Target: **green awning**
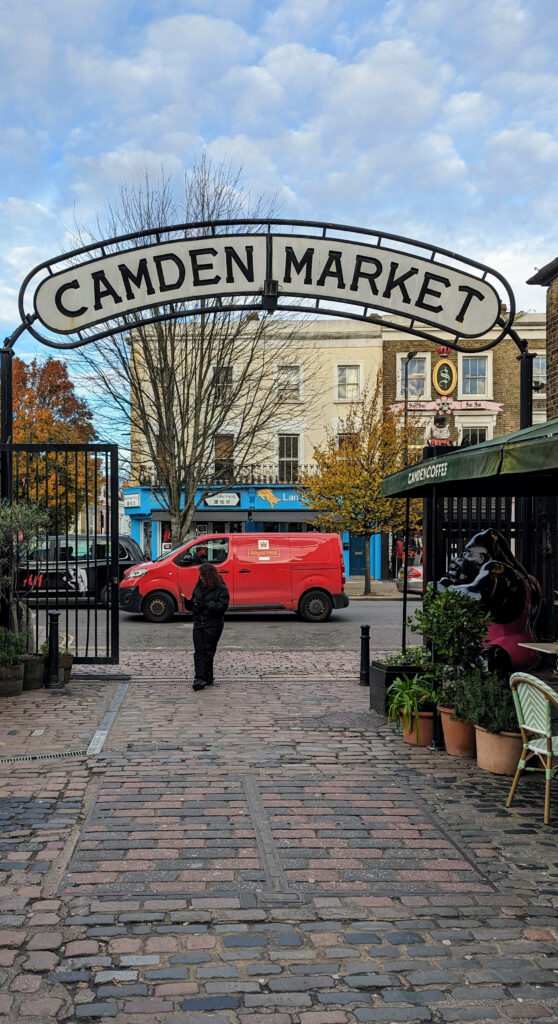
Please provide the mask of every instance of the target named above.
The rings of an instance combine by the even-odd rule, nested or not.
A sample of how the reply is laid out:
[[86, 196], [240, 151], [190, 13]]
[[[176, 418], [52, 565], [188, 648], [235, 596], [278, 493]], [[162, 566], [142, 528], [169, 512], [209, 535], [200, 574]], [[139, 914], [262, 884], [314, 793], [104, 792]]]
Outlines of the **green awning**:
[[437, 494], [458, 495], [539, 494], [558, 494], [558, 419], [554, 419], [471, 447], [452, 449], [440, 448], [440, 455], [409, 467], [384, 479], [380, 490], [384, 497], [406, 496], [421, 497], [428, 495], [435, 486]]

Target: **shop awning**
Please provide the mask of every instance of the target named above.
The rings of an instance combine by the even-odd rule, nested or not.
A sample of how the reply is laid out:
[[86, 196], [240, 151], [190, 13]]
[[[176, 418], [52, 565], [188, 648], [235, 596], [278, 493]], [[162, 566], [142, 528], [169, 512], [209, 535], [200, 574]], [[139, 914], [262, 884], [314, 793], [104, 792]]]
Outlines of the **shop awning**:
[[558, 418], [473, 446], [454, 449], [440, 449], [440, 455], [409, 467], [383, 479], [381, 490], [383, 497], [425, 497], [435, 486], [437, 495], [459, 496], [464, 495], [549, 495], [558, 493]]

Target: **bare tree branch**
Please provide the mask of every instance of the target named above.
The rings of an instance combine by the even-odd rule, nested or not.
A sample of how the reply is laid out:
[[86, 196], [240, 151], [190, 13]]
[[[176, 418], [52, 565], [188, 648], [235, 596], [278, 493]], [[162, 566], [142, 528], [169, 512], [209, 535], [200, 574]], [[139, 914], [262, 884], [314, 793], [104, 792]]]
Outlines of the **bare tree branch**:
[[[216, 464], [216, 438], [232, 438], [235, 475], [272, 452], [275, 422], [285, 400], [276, 384], [278, 367], [295, 363], [304, 371], [306, 393], [316, 366], [308, 345], [303, 349], [295, 343], [295, 332], [301, 322], [283, 321], [279, 315], [257, 314], [240, 300], [229, 312], [216, 312], [217, 300], [205, 299], [192, 317], [187, 302], [156, 310], [163, 315], [172, 312], [176, 318], [145, 325], [140, 315], [128, 314], [129, 333], [110, 336], [81, 349], [78, 359], [86, 366], [98, 392], [131, 428], [132, 472], [136, 479], [154, 481], [156, 499], [169, 512], [173, 542], [179, 543], [189, 531], [196, 506], [211, 489], [233, 482]], [[215, 165], [204, 155], [185, 177], [183, 194], [177, 197], [164, 167], [154, 182], [147, 169], [139, 182], [122, 184], [116, 201], [108, 205], [106, 217], [96, 223], [100, 238], [151, 230], [174, 224], [218, 219], [268, 217], [276, 214], [276, 199], [252, 198], [242, 185], [241, 174], [225, 163]], [[82, 228], [76, 228], [79, 245], [92, 236]], [[193, 228], [192, 237], [209, 230]]]

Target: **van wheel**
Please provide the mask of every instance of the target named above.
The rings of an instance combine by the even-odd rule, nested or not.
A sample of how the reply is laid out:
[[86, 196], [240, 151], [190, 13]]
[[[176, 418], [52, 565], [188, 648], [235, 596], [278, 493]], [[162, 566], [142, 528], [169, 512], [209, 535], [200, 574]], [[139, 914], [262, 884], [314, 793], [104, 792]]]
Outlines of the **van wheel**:
[[142, 611], [145, 618], [150, 622], [163, 623], [171, 620], [174, 616], [176, 609], [174, 602], [170, 596], [163, 592], [154, 591], [147, 596], [143, 602]]
[[105, 584], [101, 589], [99, 595], [99, 603], [104, 607], [108, 607], [108, 598], [109, 596], [108, 585]]
[[326, 592], [319, 590], [312, 590], [304, 594], [300, 602], [299, 609], [299, 613], [304, 620], [310, 622], [321, 622], [325, 621], [330, 617], [333, 605], [329, 596]]

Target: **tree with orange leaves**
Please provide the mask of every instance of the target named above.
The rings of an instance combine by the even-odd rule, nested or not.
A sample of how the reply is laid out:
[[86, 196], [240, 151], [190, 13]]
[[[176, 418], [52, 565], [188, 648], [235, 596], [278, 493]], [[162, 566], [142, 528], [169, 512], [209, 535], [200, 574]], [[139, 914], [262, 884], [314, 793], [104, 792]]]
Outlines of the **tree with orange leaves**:
[[93, 424], [93, 415], [86, 402], [76, 395], [74, 385], [69, 377], [66, 364], [50, 356], [44, 363], [34, 358], [29, 364], [16, 357], [13, 362], [14, 443], [85, 443], [96, 439]]
[[[329, 431], [325, 443], [314, 448], [315, 469], [300, 475], [299, 483], [304, 504], [317, 513], [316, 524], [320, 529], [337, 532], [345, 530], [363, 537], [365, 554], [364, 595], [370, 594], [370, 539], [373, 533], [402, 530], [405, 520], [405, 500], [381, 497], [381, 481], [413, 460], [410, 456], [419, 450], [420, 427], [412, 416], [405, 423], [382, 398], [382, 375], [378, 374], [375, 391], [363, 393], [360, 400], [351, 405], [345, 417], [339, 420], [336, 431]], [[422, 512], [421, 502], [411, 502], [411, 520], [413, 527]]]
[[[42, 362], [35, 358], [27, 364], [16, 356], [13, 361], [13, 439], [15, 443], [83, 444], [95, 440], [93, 415], [86, 402], [77, 395], [64, 362], [51, 357]], [[46, 456], [14, 458], [14, 496], [20, 500], [29, 499], [46, 508], [50, 515], [52, 531], [57, 533], [61, 527], [62, 509], [70, 509], [73, 516], [82, 510], [87, 499], [87, 490], [101, 492], [103, 480], [91, 456], [68, 457], [67, 453], [59, 452]]]

